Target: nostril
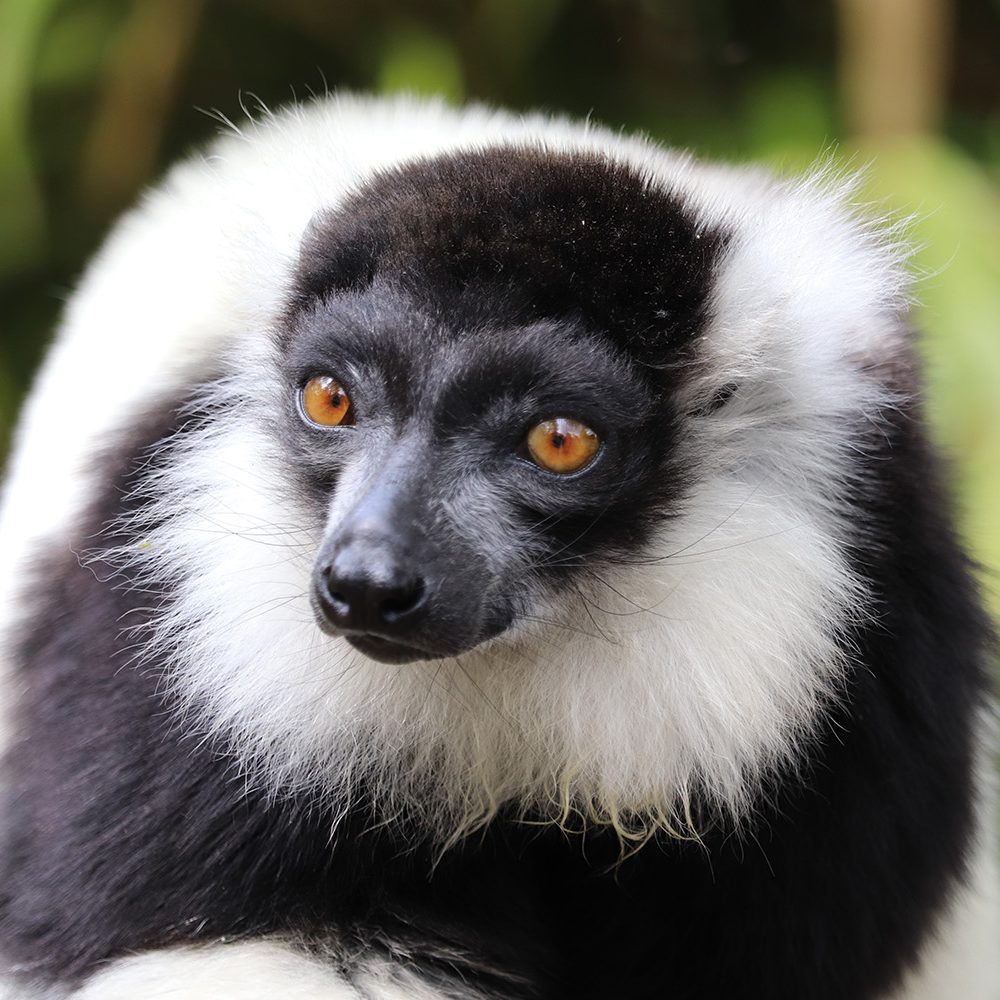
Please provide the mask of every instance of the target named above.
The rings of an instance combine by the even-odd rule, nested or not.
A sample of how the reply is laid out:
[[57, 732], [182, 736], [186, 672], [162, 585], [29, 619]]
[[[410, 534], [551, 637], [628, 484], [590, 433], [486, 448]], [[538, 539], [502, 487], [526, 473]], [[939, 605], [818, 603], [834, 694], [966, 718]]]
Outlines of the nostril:
[[416, 610], [423, 602], [426, 590], [425, 582], [421, 579], [415, 579], [402, 586], [395, 587], [380, 601], [379, 612], [382, 619], [387, 622], [395, 622]]
[[350, 596], [342, 586], [342, 581], [337, 579], [331, 568], [327, 568], [322, 574], [321, 595], [324, 603], [329, 611], [339, 618], [346, 618], [350, 616], [352, 602]]

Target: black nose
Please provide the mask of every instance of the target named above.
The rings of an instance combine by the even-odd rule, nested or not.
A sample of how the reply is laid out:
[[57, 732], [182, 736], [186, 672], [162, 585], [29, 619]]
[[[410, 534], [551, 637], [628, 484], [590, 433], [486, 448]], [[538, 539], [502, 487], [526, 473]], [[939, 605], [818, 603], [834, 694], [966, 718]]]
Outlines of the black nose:
[[337, 553], [329, 564], [317, 569], [316, 595], [322, 611], [331, 625], [344, 632], [369, 633], [392, 638], [403, 637], [421, 621], [427, 595], [427, 585], [422, 576], [394, 560], [388, 554], [357, 546], [350, 546]]

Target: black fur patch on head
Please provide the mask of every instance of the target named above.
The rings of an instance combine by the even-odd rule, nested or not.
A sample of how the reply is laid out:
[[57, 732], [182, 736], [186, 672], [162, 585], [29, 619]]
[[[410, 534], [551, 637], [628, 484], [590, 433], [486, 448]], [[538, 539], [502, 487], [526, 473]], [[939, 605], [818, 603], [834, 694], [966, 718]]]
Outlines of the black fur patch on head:
[[592, 153], [561, 154], [531, 148], [499, 147], [423, 160], [377, 175], [337, 209], [314, 219], [305, 238], [292, 299], [293, 314], [334, 293], [366, 289], [378, 276], [386, 277], [431, 311], [446, 310], [453, 324], [490, 321], [522, 325], [546, 319], [578, 318], [650, 365], [670, 363], [703, 325], [713, 272], [725, 241], [720, 233], [702, 229], [679, 198], [626, 165]]

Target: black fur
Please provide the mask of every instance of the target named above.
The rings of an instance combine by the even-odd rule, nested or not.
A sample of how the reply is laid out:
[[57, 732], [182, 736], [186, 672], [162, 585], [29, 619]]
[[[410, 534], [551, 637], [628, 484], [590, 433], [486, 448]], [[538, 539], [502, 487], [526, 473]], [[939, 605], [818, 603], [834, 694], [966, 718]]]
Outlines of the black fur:
[[335, 293], [365, 290], [381, 275], [430, 312], [461, 328], [525, 326], [544, 319], [575, 319], [648, 365], [677, 367], [689, 357], [687, 351], [705, 319], [712, 276], [725, 242], [724, 235], [699, 228], [679, 198], [664, 192], [629, 167], [594, 154], [552, 154], [533, 149], [500, 148], [438, 157], [390, 171], [367, 183], [339, 209], [314, 218], [306, 237], [290, 308], [292, 316]]
[[[363, 790], [334, 831], [336, 807], [290, 796], [269, 800], [244, 785], [220, 747], [185, 734], [176, 708], [158, 689], [159, 664], [125, 665], [117, 630], [162, 596], [136, 593], [97, 578], [67, 549], [50, 553], [25, 601], [36, 617], [25, 627], [20, 650], [21, 734], [6, 763], [12, 789], [5, 809], [0, 940], [11, 965], [42, 981], [78, 980], [108, 958], [169, 943], [289, 932], [311, 947], [333, 951], [347, 970], [366, 950], [412, 951], [414, 967], [434, 983], [511, 998], [736, 997], [766, 1000], [865, 1000], [895, 983], [933, 927], [933, 917], [961, 876], [972, 824], [972, 728], [985, 691], [982, 663], [988, 632], [914, 409], [892, 415], [856, 455], [867, 487], [853, 496], [851, 560], [877, 599], [879, 618], [844, 638], [851, 662], [843, 700], [829, 708], [821, 737], [800, 773], [774, 776], [740, 835], [716, 822], [698, 844], [661, 838], [620, 862], [620, 844], [605, 830], [570, 835], [501, 817], [441, 858], [403, 816], [387, 825]], [[668, 388], [704, 314], [713, 260], [675, 202], [655, 198], [632, 174], [588, 160], [470, 154], [386, 177], [313, 232], [283, 337], [291, 387], [323, 359], [321, 345], [360, 318], [380, 320], [372, 371], [401, 371], [398, 343], [425, 334], [430, 347], [478, 330], [474, 357], [511, 362], [506, 381], [527, 386], [539, 380], [534, 329], [614, 371], [621, 357], [637, 383], [638, 413], [669, 408]], [[107, 460], [105, 493], [79, 529], [78, 547], [118, 514], [148, 470], [148, 448], [178, 423], [169, 413], [154, 419]], [[664, 449], [650, 482], [640, 479], [593, 535], [622, 550], [642, 542], [619, 523], [642, 523], [669, 467], [670, 435], [638, 449]], [[471, 376], [442, 386], [435, 421], [486, 427], [497, 393]], [[317, 500], [336, 478], [336, 465], [289, 411], [283, 435], [302, 457]], [[377, 414], [382, 385], [369, 400], [357, 387], [359, 413]], [[611, 330], [612, 354], [593, 345], [600, 329]], [[416, 365], [414, 379], [437, 377]], [[559, 251], [546, 241], [565, 233]], [[592, 236], [608, 218], [620, 221]]]

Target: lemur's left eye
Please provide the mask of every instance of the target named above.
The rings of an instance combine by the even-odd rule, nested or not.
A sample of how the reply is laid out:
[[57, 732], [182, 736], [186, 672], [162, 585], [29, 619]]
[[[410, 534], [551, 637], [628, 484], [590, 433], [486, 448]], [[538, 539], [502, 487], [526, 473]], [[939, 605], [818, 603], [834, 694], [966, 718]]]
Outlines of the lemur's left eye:
[[336, 380], [330, 375], [319, 375], [308, 379], [301, 391], [301, 403], [302, 411], [307, 419], [314, 424], [326, 427], [349, 425], [354, 424], [354, 415], [349, 397]]
[[531, 429], [527, 437], [527, 449], [533, 461], [542, 468], [552, 472], [567, 474], [581, 470], [592, 462], [600, 445], [600, 439], [590, 427], [576, 420], [568, 418], [557, 418], [539, 423]]

